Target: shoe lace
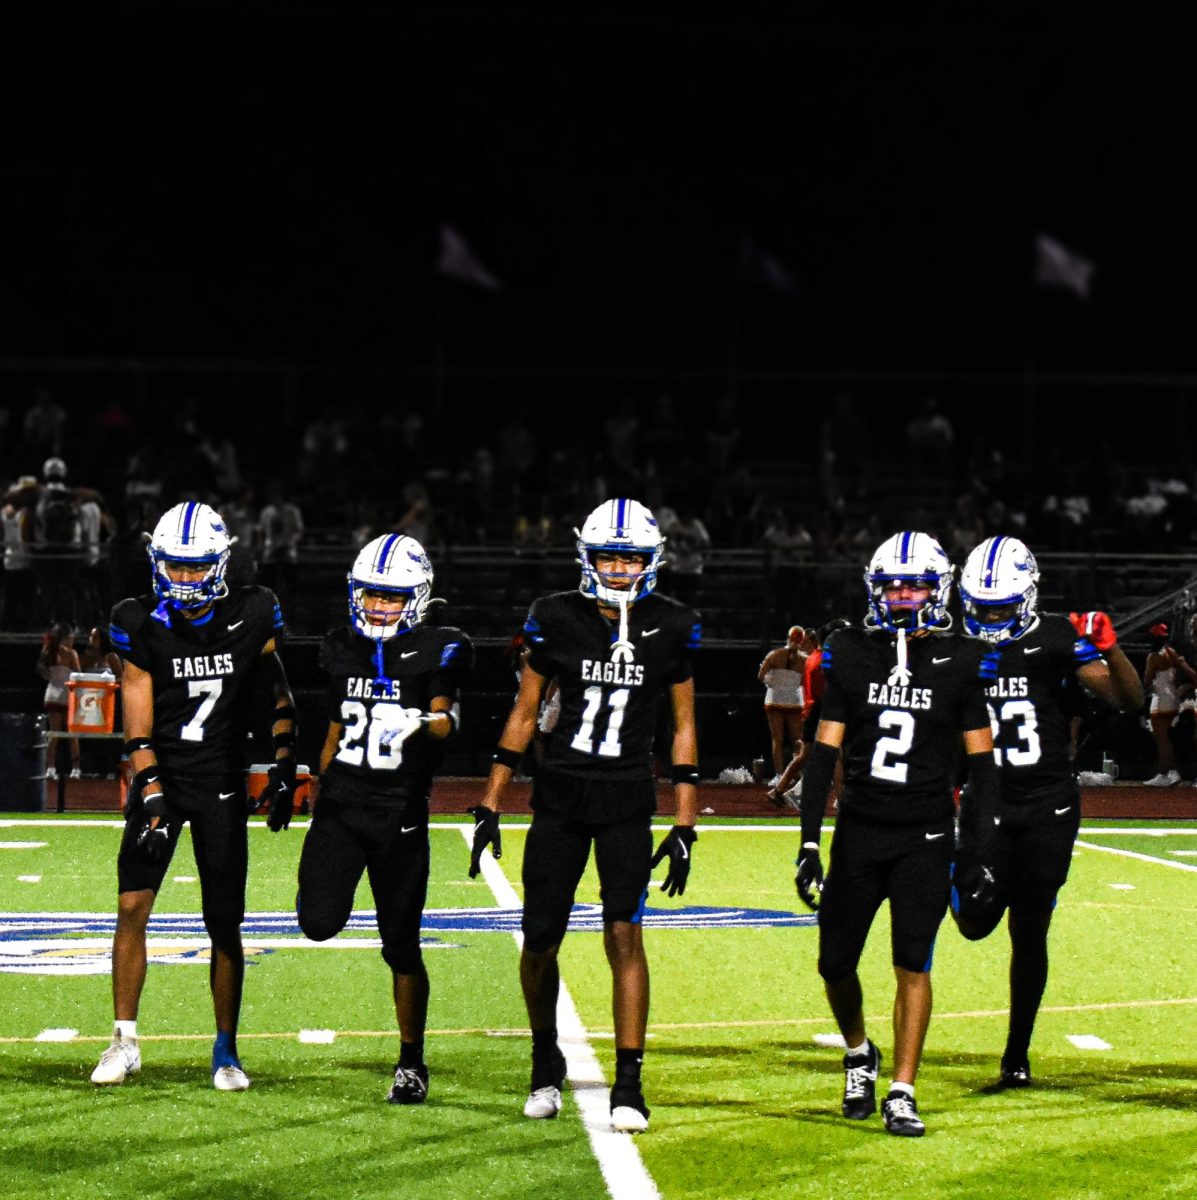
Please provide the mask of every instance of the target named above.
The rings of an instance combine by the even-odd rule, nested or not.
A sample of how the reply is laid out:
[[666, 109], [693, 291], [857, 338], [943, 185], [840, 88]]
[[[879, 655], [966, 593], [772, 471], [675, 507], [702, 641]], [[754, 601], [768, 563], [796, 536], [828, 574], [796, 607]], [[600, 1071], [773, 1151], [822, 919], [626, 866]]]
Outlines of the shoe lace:
[[917, 1111], [912, 1098], [903, 1093], [899, 1093], [887, 1099], [886, 1106], [887, 1114], [893, 1119], [917, 1120]]
[[416, 1069], [397, 1067], [395, 1074], [395, 1086], [403, 1090], [414, 1091], [424, 1091], [424, 1083]]
[[850, 1066], [846, 1070], [845, 1099], [861, 1099], [867, 1094], [868, 1087], [874, 1082], [876, 1076], [869, 1063], [856, 1066]]

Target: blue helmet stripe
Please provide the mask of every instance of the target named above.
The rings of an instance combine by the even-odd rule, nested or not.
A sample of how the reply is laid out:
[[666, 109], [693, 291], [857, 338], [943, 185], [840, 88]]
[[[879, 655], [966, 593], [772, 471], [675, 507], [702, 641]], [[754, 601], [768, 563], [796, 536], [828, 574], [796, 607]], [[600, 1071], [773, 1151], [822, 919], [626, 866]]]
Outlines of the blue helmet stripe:
[[986, 564], [986, 573], [985, 586], [990, 587], [993, 585], [993, 575], [1001, 548], [1005, 540], [1002, 536], [992, 539], [989, 555], [988, 553]]
[[622, 537], [626, 521], [626, 514], [625, 510], [626, 502], [625, 498], [617, 500], [616, 527], [616, 537]]
[[395, 545], [399, 539], [400, 535], [396, 534], [392, 534], [386, 540], [380, 548], [375, 564], [375, 571], [378, 573], [383, 573], [388, 565], [389, 559]]
[[902, 540], [900, 546], [900, 560], [904, 563], [909, 562], [910, 552], [910, 546], [912, 535], [909, 531], [902, 534]]
[[182, 539], [185, 544], [192, 540], [195, 515], [197, 504], [194, 502], [188, 502], [184, 516], [184, 525]]

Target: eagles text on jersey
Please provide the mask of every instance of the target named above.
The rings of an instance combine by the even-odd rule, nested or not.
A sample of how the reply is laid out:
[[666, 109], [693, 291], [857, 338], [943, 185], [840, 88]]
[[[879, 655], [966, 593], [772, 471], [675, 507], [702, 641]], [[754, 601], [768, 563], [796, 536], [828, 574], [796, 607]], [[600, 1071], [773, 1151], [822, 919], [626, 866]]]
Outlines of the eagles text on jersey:
[[658, 699], [673, 685], [692, 678], [690, 654], [699, 647], [701, 632], [698, 614], [681, 603], [654, 593], [635, 602], [628, 611], [629, 639], [633, 649], [631, 660], [614, 658], [611, 648], [618, 638], [619, 620], [604, 618], [594, 600], [575, 591], [554, 594], [534, 601], [523, 630], [531, 648], [530, 665], [539, 674], [558, 683], [562, 707], [555, 729], [545, 738], [544, 768], [568, 775], [616, 780], [652, 779], [651, 753]]
[[264, 646], [284, 628], [275, 594], [263, 587], [249, 586], [233, 590], [198, 621], [168, 612], [152, 594], [121, 601], [113, 610], [110, 631], [114, 648], [121, 657], [152, 676], [154, 703], [153, 743], [159, 763], [170, 772], [187, 778], [219, 776], [243, 768], [252, 676]]
[[987, 646], [956, 634], [928, 634], [907, 640], [909, 680], [898, 677], [895, 637], [854, 628], [835, 631], [825, 646], [822, 665], [827, 684], [821, 719], [848, 725], [843, 746], [845, 790], [839, 806], [845, 814], [888, 824], [914, 824], [941, 819], [952, 814], [952, 778], [964, 731], [988, 726], [982, 675]]
[[996, 760], [1001, 768], [1002, 798], [1009, 803], [1027, 802], [1072, 780], [1069, 688], [1078, 668], [1101, 657], [1088, 639], [1079, 638], [1071, 622], [1063, 615], [1043, 613], [1027, 633], [997, 647], [997, 676], [987, 689]]
[[[443, 740], [420, 733], [400, 743], [383, 744], [383, 735], [405, 708], [427, 713], [433, 697], [445, 696], [456, 701], [461, 682], [473, 666], [473, 649], [469, 638], [457, 628], [420, 625], [399, 637], [377, 642], [344, 627], [332, 631], [321, 644], [320, 662], [329, 676], [328, 717], [343, 728], [336, 751], [325, 774], [335, 780], [338, 803], [387, 804], [413, 799], [427, 801], [433, 773], [443, 757]], [[377, 656], [381, 649], [381, 671]]]

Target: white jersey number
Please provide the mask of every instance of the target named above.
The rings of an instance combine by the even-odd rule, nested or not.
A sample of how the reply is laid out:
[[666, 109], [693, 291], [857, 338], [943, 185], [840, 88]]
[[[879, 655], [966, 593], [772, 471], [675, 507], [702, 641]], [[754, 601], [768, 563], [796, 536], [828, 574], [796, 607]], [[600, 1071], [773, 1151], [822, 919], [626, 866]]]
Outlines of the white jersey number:
[[202, 742], [204, 737], [204, 725], [215, 706], [222, 692], [223, 684], [222, 678], [212, 680], [191, 680], [188, 686], [188, 694], [191, 699], [203, 698], [191, 720], [180, 728], [180, 737], [184, 740], [198, 742]]
[[1037, 713], [1032, 702], [1025, 699], [1007, 700], [1001, 707], [999, 714], [988, 704], [992, 734], [996, 742], [999, 736], [1001, 724], [1016, 724], [1014, 731], [1019, 741], [1026, 744], [1004, 750], [995, 747], [994, 754], [996, 763], [1001, 766], [1004, 759], [1011, 766], [1030, 766], [1039, 762], [1042, 750], [1038, 727]]
[[[627, 688], [614, 691], [608, 696], [607, 703], [610, 713], [605, 734], [597, 747], [597, 754], [602, 757], [618, 757], [621, 753], [619, 736], [630, 692]], [[595, 724], [603, 703], [603, 690], [599, 685], [586, 688], [584, 695], [586, 703], [580, 727], [571, 741], [571, 747], [579, 752], [592, 755], [596, 753], [594, 741]]]
[[877, 741], [871, 762], [870, 774], [874, 777], [885, 781], [904, 784], [907, 780], [908, 763], [899, 761], [887, 761], [887, 759], [901, 759], [909, 752], [913, 744], [915, 728], [915, 718], [910, 712], [899, 710], [884, 710], [878, 714], [878, 726], [884, 730], [896, 730], [896, 736], [881, 738]]
[[[396, 770], [402, 762], [402, 742], [397, 740], [385, 745], [382, 740], [383, 735], [401, 724], [405, 709], [399, 704], [380, 702], [374, 704], [371, 711], [361, 701], [345, 700], [341, 707], [341, 720], [344, 730], [335, 759], [351, 766], [361, 766], [364, 760], [370, 768], [378, 770]], [[360, 744], [364, 733], [366, 745]]]

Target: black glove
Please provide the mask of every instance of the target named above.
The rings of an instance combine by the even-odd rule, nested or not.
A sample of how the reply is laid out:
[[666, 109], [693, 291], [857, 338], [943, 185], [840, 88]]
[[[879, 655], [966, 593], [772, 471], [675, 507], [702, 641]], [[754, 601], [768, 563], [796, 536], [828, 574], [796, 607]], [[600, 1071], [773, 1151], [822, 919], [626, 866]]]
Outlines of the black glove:
[[277, 832], [288, 827], [293, 813], [297, 764], [293, 754], [277, 760], [269, 768], [267, 783], [259, 798], [259, 804], [269, 802], [269, 810], [267, 821], [268, 828], [273, 832]]
[[797, 871], [795, 877], [795, 884], [799, 898], [809, 908], [815, 912], [819, 909], [824, 876], [818, 847], [803, 845], [796, 860]]
[[142, 800], [135, 819], [138, 823], [135, 843], [138, 854], [148, 863], [155, 864], [166, 860], [169, 855], [171, 830], [167, 819], [169, 811], [164, 794], [160, 792]]
[[668, 855], [669, 865], [665, 879], [661, 885], [661, 890], [671, 897], [684, 894], [691, 863], [691, 849], [698, 836], [693, 826], [674, 825], [661, 842], [651, 860], [650, 867], [654, 869]]
[[469, 871], [469, 877], [473, 880], [479, 873], [481, 856], [484, 849], [490, 845], [494, 859], [500, 859], [502, 855], [502, 845], [498, 811], [479, 804], [466, 810], [475, 820]]
[[961, 902], [976, 910], [985, 910], [995, 902], [997, 894], [997, 888], [994, 871], [979, 860], [966, 861], [959, 862], [959, 869], [954, 876], [955, 886]]

